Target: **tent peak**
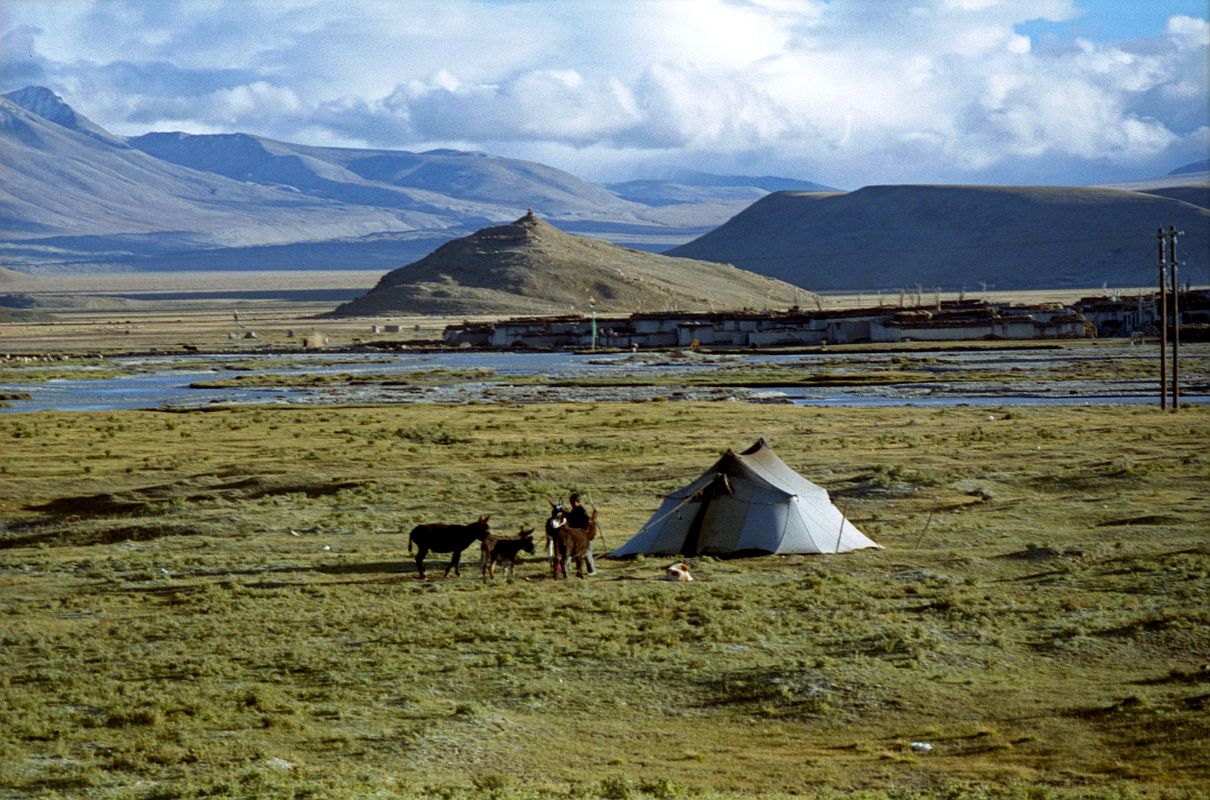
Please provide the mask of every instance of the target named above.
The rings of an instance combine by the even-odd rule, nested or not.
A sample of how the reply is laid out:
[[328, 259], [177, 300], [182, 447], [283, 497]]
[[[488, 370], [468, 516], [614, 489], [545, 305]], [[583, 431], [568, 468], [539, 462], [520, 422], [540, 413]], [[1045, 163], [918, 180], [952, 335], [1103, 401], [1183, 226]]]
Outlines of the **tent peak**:
[[763, 449], [772, 449], [766, 440], [763, 436], [758, 438], [754, 444], [741, 452], [741, 455], [751, 455]]

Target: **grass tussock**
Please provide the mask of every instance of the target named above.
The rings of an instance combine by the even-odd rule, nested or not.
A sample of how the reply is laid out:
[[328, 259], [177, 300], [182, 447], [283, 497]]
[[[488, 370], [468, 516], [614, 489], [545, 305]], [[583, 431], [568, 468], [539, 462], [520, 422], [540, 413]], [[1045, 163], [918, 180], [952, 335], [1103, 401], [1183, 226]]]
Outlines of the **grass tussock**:
[[[205, 413], [42, 413], [0, 417], [5, 469], [0, 490], [0, 797], [55, 797], [776, 798], [1185, 798], [1210, 791], [1206, 609], [1210, 412], [1120, 408], [956, 409], [817, 409], [731, 404], [599, 405], [226, 409]], [[600, 510], [606, 551], [638, 529], [666, 493], [694, 477], [726, 448], [744, 447], [763, 434], [792, 466], [830, 490], [850, 518], [886, 549], [845, 555], [693, 560], [693, 584], [661, 583], [664, 560], [599, 561], [595, 579], [554, 582], [538, 558], [519, 562], [516, 583], [480, 581], [470, 550], [462, 578], [419, 580], [406, 553], [406, 531], [421, 521], [469, 521], [489, 512], [498, 532], [540, 525], [552, 501], [576, 489]], [[433, 554], [429, 572], [441, 574], [446, 556]]]

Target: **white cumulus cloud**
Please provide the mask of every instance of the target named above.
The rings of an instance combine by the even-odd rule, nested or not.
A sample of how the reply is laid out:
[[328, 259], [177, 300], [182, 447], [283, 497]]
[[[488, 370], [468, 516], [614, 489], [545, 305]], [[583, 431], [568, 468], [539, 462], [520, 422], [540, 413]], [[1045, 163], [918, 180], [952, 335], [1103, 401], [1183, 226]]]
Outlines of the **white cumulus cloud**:
[[123, 134], [163, 125], [197, 131], [238, 130], [313, 143], [414, 148], [447, 142], [520, 157], [564, 159], [558, 166], [590, 170], [588, 177], [619, 177], [657, 162], [722, 171], [751, 167], [847, 186], [868, 182], [981, 180], [1015, 182], [1069, 181], [1098, 175], [1166, 170], [1205, 151], [1208, 20], [1174, 15], [1128, 41], [1030, 39], [1027, 25], [1041, 21], [1057, 25], [1081, 18], [1083, 0], [564, 0], [421, 0], [319, 4], [304, 0], [246, 0], [240, 3], [136, 0], [7, 0], [0, 21], [4, 89], [34, 81], [48, 84], [97, 122]]

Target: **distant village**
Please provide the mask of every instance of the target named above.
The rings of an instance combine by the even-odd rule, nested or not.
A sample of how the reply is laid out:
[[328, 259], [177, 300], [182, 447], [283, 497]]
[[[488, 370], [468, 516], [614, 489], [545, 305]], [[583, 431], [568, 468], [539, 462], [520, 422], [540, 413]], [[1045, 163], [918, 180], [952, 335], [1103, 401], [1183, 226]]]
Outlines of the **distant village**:
[[[466, 322], [446, 327], [442, 339], [449, 346], [497, 349], [542, 349], [575, 348], [634, 349], [682, 347], [754, 348], [864, 343], [931, 342], [942, 343], [975, 340], [1044, 340], [1147, 336], [1158, 332], [1160, 309], [1155, 294], [1141, 294], [1136, 297], [1089, 297], [1072, 304], [1048, 303], [1034, 305], [1002, 304], [979, 299], [935, 302], [931, 307], [897, 305], [843, 310], [791, 308], [784, 311], [676, 312], [645, 312], [624, 316], [590, 316], [579, 315], [518, 317], [496, 322]], [[1204, 340], [1210, 327], [1210, 290], [1181, 291], [1179, 308], [1182, 330], [1188, 329], [1186, 338]]]

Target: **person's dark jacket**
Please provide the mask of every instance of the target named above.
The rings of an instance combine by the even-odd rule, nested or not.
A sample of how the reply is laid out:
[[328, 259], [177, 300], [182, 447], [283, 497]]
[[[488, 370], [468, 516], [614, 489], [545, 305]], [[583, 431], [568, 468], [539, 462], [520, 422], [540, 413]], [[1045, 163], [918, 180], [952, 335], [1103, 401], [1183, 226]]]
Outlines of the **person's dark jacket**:
[[588, 527], [590, 519], [589, 511], [583, 506], [578, 506], [570, 509], [566, 514], [567, 524], [571, 527], [581, 529]]

